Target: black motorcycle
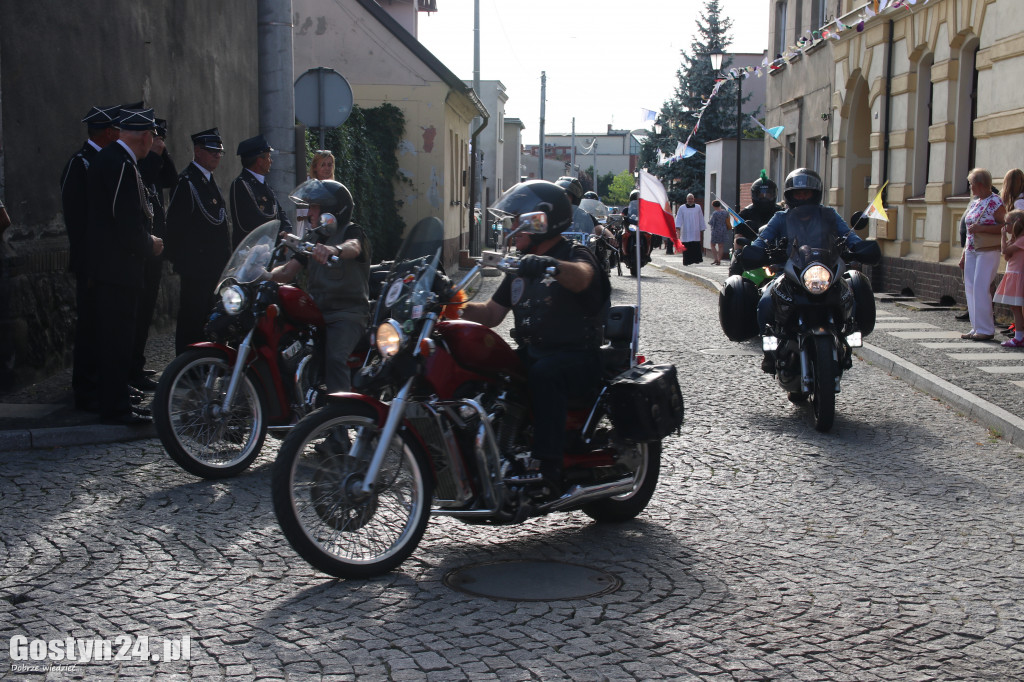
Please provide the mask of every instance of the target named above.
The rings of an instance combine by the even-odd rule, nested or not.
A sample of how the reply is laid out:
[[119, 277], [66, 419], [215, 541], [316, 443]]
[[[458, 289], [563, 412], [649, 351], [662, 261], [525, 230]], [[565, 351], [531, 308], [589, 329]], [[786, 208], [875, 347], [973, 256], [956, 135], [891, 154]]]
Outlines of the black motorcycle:
[[[840, 236], [837, 223], [818, 204], [791, 209], [787, 216], [788, 239], [777, 247], [775, 253], [782, 254], [782, 274], [770, 286], [774, 320], [763, 330], [762, 343], [764, 352], [774, 361], [774, 375], [793, 403], [811, 400], [816, 430], [825, 432], [831, 429], [835, 413], [835, 396], [839, 391], [843, 371], [852, 367], [852, 348], [862, 346], [862, 339], [873, 330], [875, 321], [874, 297], [868, 280], [861, 272], [848, 270], [846, 263], [855, 258], [847, 249], [847, 235]], [[869, 263], [878, 250], [875, 242], [860, 242], [866, 247], [858, 250], [856, 259]]]

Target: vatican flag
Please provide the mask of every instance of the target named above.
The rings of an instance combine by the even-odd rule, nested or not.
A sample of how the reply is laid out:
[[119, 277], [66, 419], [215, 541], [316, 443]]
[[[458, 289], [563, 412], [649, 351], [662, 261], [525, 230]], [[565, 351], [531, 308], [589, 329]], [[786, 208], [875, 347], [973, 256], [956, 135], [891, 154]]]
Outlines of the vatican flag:
[[868, 208], [864, 213], [864, 217], [871, 218], [888, 222], [887, 215], [883, 207], [882, 198], [882, 193], [888, 182], [887, 180], [878, 191], [874, 199]]

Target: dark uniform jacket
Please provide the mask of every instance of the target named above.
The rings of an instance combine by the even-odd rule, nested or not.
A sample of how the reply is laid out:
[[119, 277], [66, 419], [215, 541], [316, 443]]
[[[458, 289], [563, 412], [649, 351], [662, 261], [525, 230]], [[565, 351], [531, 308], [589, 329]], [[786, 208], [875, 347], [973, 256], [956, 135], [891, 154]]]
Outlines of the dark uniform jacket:
[[291, 232], [292, 227], [281, 205], [277, 202], [274, 192], [266, 182], [260, 182], [248, 169], [244, 169], [232, 183], [229, 194], [230, 205], [233, 222], [233, 246], [237, 246], [252, 230], [271, 220], [280, 220], [282, 231]]
[[74, 154], [64, 167], [61, 177], [61, 193], [64, 218], [69, 241], [70, 256], [69, 263], [70, 272], [84, 273], [87, 256], [85, 237], [89, 218], [88, 213], [88, 170], [98, 151], [87, 141], [79, 151]]
[[109, 145], [95, 155], [88, 174], [88, 225], [86, 235], [88, 260], [86, 264], [89, 275], [97, 281], [129, 287], [142, 287], [145, 260], [152, 255], [153, 247], [151, 236], [152, 209], [138, 168], [131, 154], [122, 144], [116, 142]]
[[166, 230], [166, 216], [163, 189], [175, 187], [178, 174], [168, 151], [165, 149], [162, 154], [151, 153], [139, 163], [144, 183], [149, 193], [154, 212], [153, 227], [153, 234], [161, 238], [165, 236]]
[[222, 271], [232, 252], [230, 224], [225, 203], [213, 176], [208, 180], [195, 163], [190, 163], [179, 176], [167, 208], [165, 247], [167, 256], [174, 265], [176, 272], [183, 276], [214, 278]]

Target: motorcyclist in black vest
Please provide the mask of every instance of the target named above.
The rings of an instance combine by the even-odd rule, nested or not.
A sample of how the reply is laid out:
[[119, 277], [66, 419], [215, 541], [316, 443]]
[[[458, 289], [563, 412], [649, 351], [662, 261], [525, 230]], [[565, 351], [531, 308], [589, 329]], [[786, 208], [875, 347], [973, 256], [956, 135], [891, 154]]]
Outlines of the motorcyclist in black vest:
[[744, 269], [738, 259], [738, 253], [742, 250], [735, 240], [742, 237], [752, 241], [757, 238], [758, 231], [767, 224], [774, 215], [786, 207], [781, 204], [777, 203], [777, 184], [769, 178], [766, 171], [762, 169], [760, 177], [751, 184], [751, 191], [752, 203], [739, 211], [739, 216], [745, 221], [746, 225], [737, 226], [735, 233], [733, 254], [730, 262], [729, 275], [742, 274]]
[[561, 187], [549, 181], [533, 180], [512, 186], [490, 210], [495, 216], [511, 218], [513, 230], [521, 224], [541, 222], [545, 228], [540, 234], [517, 233], [514, 238], [516, 248], [524, 254], [516, 274], [507, 274], [490, 300], [485, 303], [467, 303], [462, 311], [462, 318], [492, 327], [499, 325], [511, 308], [516, 324], [511, 336], [519, 343], [518, 351], [527, 368], [534, 434], [532, 465], [553, 487], [561, 486], [565, 428], [569, 398], [594, 396], [599, 389], [601, 369], [599, 350], [603, 335], [603, 326], [610, 303], [610, 282], [602, 272], [593, 253], [584, 246], [570, 242], [560, 235], [572, 224], [572, 205]]
[[[786, 177], [784, 193], [787, 209], [776, 213], [761, 231], [757, 239], [743, 249], [739, 258], [745, 270], [762, 266], [768, 263], [767, 245], [787, 236], [787, 213], [791, 209], [810, 204], [820, 204], [823, 192], [822, 180], [814, 170], [799, 167]], [[820, 207], [823, 219], [835, 222], [839, 236], [847, 236], [846, 250], [863, 263], [874, 264], [880, 260], [881, 254], [877, 242], [864, 240], [857, 236], [838, 213], [832, 207]], [[757, 309], [758, 330], [763, 335], [768, 325], [774, 322], [772, 293], [782, 280], [777, 278], [764, 287]], [[762, 370], [768, 373], [775, 373], [774, 354], [766, 353], [762, 362]], [[850, 286], [844, 278], [838, 283], [843, 286]]]

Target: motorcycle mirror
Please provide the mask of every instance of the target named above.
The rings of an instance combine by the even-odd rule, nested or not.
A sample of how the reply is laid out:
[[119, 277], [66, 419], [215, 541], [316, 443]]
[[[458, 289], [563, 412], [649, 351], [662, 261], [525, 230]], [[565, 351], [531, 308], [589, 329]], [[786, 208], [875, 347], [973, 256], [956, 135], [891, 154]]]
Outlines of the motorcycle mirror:
[[869, 225], [869, 219], [860, 211], [856, 211], [851, 217], [850, 225], [856, 231], [860, 231], [866, 229]]

